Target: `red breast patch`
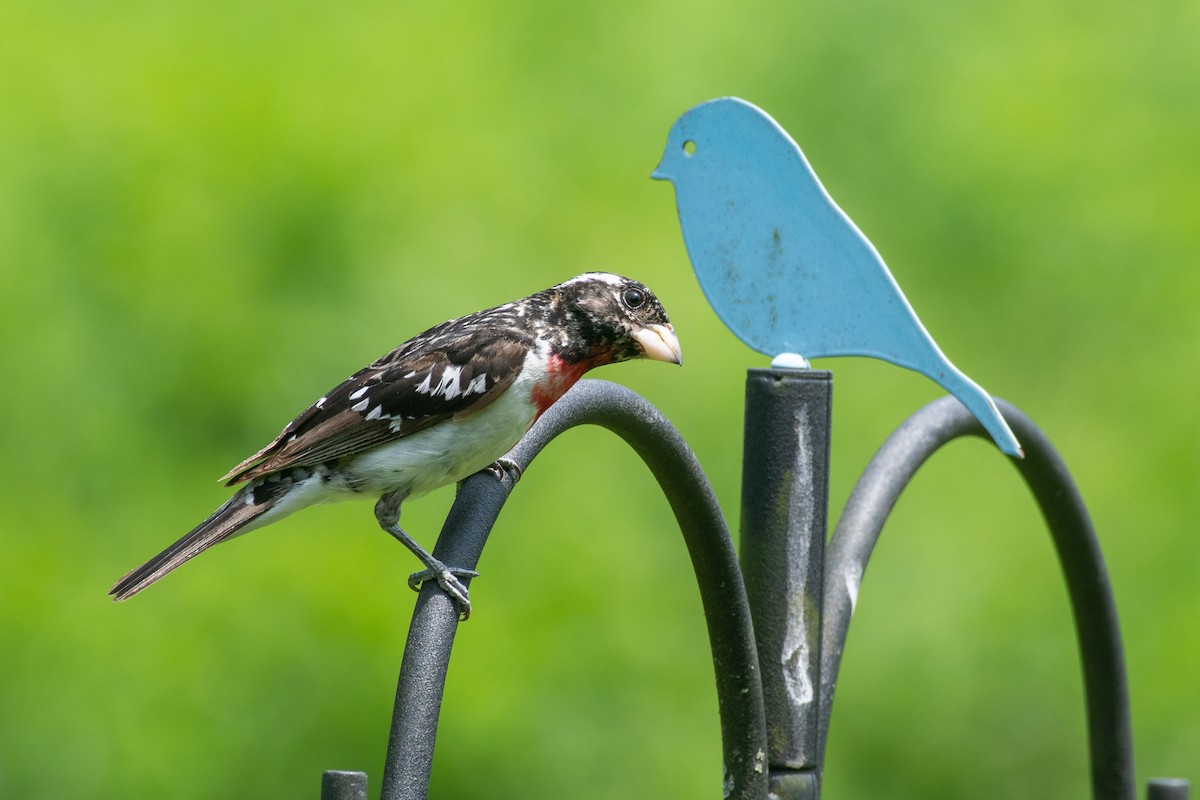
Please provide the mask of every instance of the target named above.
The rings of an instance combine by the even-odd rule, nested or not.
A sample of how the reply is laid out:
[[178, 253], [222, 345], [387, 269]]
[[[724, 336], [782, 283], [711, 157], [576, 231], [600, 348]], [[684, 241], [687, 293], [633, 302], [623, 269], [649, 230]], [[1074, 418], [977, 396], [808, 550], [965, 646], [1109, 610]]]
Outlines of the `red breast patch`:
[[534, 385], [532, 392], [531, 399], [538, 409], [538, 418], [542, 414], [581, 378], [592, 365], [587, 362], [567, 363], [557, 356], [551, 354], [548, 365], [547, 377], [544, 381]]

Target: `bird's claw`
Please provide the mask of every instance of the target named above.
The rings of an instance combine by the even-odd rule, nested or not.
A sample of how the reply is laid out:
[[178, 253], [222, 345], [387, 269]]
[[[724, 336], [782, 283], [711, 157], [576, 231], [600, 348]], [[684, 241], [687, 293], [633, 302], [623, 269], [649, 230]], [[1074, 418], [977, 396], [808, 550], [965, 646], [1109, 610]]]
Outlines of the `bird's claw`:
[[440, 563], [435, 566], [408, 576], [408, 586], [414, 591], [419, 591], [424, 583], [431, 580], [435, 580], [439, 587], [448, 594], [458, 609], [460, 622], [469, 618], [471, 611], [468, 588], [461, 579], [470, 579], [478, 576], [478, 572], [463, 568], [453, 568]]
[[483, 469], [496, 476], [497, 480], [503, 480], [507, 477], [511, 477], [514, 484], [521, 479], [523, 472], [523, 468], [515, 461], [507, 457], [501, 457]]

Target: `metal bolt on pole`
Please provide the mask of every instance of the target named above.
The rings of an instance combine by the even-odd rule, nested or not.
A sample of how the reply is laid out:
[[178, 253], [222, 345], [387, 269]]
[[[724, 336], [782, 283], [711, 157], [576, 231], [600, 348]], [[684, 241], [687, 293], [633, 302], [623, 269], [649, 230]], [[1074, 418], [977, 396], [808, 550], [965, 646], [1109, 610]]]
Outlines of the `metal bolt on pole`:
[[1190, 787], [1189, 781], [1182, 779], [1164, 778], [1151, 779], [1148, 783], [1147, 800], [1188, 800]]
[[367, 774], [363, 772], [349, 771], [327, 770], [322, 774], [321, 791], [320, 796], [321, 800], [367, 800]]

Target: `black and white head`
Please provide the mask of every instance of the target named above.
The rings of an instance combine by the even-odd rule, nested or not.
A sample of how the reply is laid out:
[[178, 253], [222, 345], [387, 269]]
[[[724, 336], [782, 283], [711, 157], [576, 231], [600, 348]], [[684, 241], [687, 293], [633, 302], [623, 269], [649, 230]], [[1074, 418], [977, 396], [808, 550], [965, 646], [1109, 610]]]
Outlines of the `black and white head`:
[[673, 328], [660, 301], [644, 284], [613, 273], [593, 272], [580, 275], [541, 293], [548, 302], [548, 316], [559, 330], [570, 332], [570, 340], [559, 343], [565, 351], [576, 350], [568, 360], [590, 361], [596, 364], [619, 362], [641, 357], [677, 364], [682, 364], [681, 349]]

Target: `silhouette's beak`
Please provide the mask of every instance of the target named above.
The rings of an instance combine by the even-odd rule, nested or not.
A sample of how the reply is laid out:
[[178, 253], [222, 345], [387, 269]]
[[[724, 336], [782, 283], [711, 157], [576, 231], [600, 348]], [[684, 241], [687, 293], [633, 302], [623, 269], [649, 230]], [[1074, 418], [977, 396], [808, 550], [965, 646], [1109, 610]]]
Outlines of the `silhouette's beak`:
[[650, 178], [656, 180], [670, 180], [671, 176], [664, 170], [663, 162], [659, 164], [650, 175]]
[[652, 324], [640, 329], [633, 334], [634, 338], [638, 342], [647, 358], [682, 365], [681, 349], [672, 325], [668, 324]]

